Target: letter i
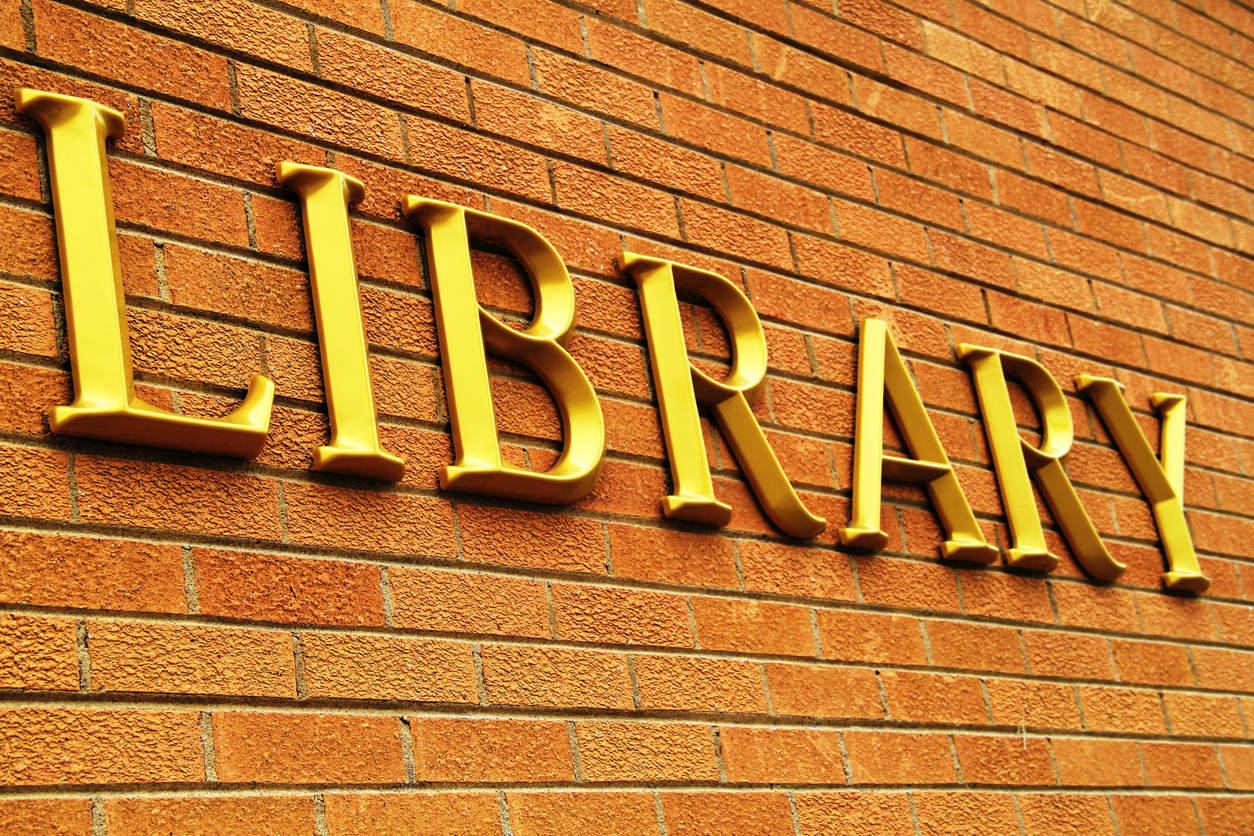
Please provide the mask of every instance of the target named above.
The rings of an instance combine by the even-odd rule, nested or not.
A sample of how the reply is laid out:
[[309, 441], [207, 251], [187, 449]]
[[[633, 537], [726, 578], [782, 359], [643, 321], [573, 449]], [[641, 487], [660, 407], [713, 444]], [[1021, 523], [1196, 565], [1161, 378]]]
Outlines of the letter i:
[[277, 179], [297, 192], [301, 199], [312, 294], [320, 343], [324, 383], [332, 433], [331, 444], [314, 449], [314, 470], [398, 482], [404, 477], [404, 460], [385, 451], [381, 446], [369, 367], [369, 353], [362, 315], [347, 209], [348, 204], [364, 198], [364, 184], [335, 170], [286, 162], [278, 163]]

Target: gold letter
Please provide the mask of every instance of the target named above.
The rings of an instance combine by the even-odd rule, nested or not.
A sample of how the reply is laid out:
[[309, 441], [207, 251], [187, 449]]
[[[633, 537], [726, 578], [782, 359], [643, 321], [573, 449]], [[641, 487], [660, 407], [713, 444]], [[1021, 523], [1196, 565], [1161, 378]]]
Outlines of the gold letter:
[[[1028, 475], [1030, 470], [1079, 562], [1097, 579], [1109, 581], [1118, 578], [1126, 568], [1108, 553], [1063, 468], [1060, 459], [1070, 450], [1073, 440], [1073, 425], [1064, 394], [1050, 373], [1036, 361], [1019, 355], [963, 344], [958, 347], [958, 354], [972, 369], [1014, 545], [1007, 555], [1011, 566], [1041, 571], [1053, 571], [1059, 559], [1047, 550]], [[1042, 419], [1041, 448], [1032, 447], [1020, 437], [1006, 381], [1007, 372], [1025, 385], [1035, 402]]]
[[[573, 502], [590, 492], [601, 470], [605, 448], [604, 422], [592, 384], [565, 348], [573, 335], [575, 316], [573, 287], [564, 263], [550, 244], [531, 227], [482, 212], [410, 195], [403, 199], [404, 214], [417, 219], [425, 228], [438, 330], [456, 457], [454, 465], [439, 469], [443, 488], [493, 496], [557, 504]], [[547, 473], [535, 473], [509, 464], [501, 458], [483, 346], [497, 355], [527, 365], [543, 379], [556, 401], [563, 420], [565, 443], [561, 456]], [[536, 302], [534, 319], [524, 331], [514, 331], [477, 305], [468, 243], [471, 237], [507, 248], [523, 265], [532, 283]]]
[[[942, 557], [992, 564], [997, 558], [998, 550], [988, 544], [966, 498], [905, 365], [883, 320], [866, 319], [862, 322], [858, 365], [858, 387], [853, 478], [852, 517], [850, 527], [839, 530], [843, 544], [880, 550], [888, 543], [887, 534], [880, 530], [881, 476], [900, 482], [925, 485], [949, 538], [941, 547]], [[883, 408], [885, 396], [896, 423], [914, 460], [883, 454]]]
[[370, 375], [369, 356], [357, 284], [358, 279], [348, 221], [347, 204], [364, 198], [364, 186], [360, 181], [329, 169], [281, 161], [277, 167], [277, 181], [294, 189], [301, 198], [312, 293], [320, 343], [325, 389], [332, 434], [331, 443], [314, 450], [314, 470], [399, 482], [404, 476], [405, 461], [384, 451], [380, 443]]
[[247, 396], [237, 411], [220, 419], [206, 419], [177, 415], [147, 403], [135, 395], [125, 303], [105, 148], [106, 136], [121, 137], [125, 126], [123, 114], [88, 100], [26, 89], [17, 90], [15, 109], [39, 121], [46, 133], [76, 400], [70, 405], [52, 407], [49, 424], [55, 432], [120, 442], [243, 457], [257, 456], [265, 445], [274, 389], [272, 381], [258, 374], [251, 379]]
[[[751, 303], [735, 285], [718, 275], [665, 260], [625, 252], [620, 255], [621, 266], [633, 275], [638, 285], [662, 421], [675, 484], [675, 493], [664, 499], [664, 513], [669, 517], [724, 526], [731, 519], [731, 507], [715, 499], [697, 412], [697, 400], [713, 407], [717, 420], [765, 510], [778, 527], [794, 537], [815, 537], [825, 529], [826, 521], [808, 512], [789, 482], [750, 409], [749, 402], [760, 394], [764, 385], [767, 363], [765, 336]], [[676, 296], [676, 285], [699, 294], [712, 303], [726, 325], [732, 344], [733, 365], [724, 383], [716, 382], [689, 363]]]
[[1157, 393], [1152, 397], [1154, 405], [1161, 416], [1161, 462], [1153, 453], [1148, 441], [1122, 395], [1122, 385], [1111, 379], [1080, 375], [1076, 380], [1078, 388], [1090, 396], [1141, 488], [1151, 503], [1170, 568], [1164, 575], [1169, 588], [1205, 593], [1211, 581], [1201, 572], [1183, 509], [1183, 480], [1186, 400], [1183, 396]]

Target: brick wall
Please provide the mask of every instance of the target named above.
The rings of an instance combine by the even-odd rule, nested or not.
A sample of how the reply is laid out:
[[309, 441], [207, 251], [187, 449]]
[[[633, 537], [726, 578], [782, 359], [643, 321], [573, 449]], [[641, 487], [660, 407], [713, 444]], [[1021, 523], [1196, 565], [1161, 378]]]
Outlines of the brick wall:
[[[1247, 834], [1254, 816], [1254, 480], [1254, 208], [1254, 11], [1229, 0], [900, 0], [455, 0], [220, 0], [0, 0], [0, 815], [0, 832], [19, 834], [760, 834]], [[546, 235], [570, 265], [582, 324], [570, 348], [597, 388], [607, 422], [609, 457], [594, 492], [570, 507], [505, 502], [440, 491], [435, 470], [452, 456], [422, 235], [399, 211], [405, 193], [450, 201], [528, 223]], [[873, 554], [839, 548], [835, 532], [848, 518], [857, 322], [886, 319], [992, 542], [1009, 542], [969, 372], [955, 357], [960, 341], [1007, 348], [1039, 359], [1067, 389], [1078, 432], [1068, 469], [1096, 526], [1129, 573], [1112, 586], [1088, 578], [1047, 521], [1061, 564], [1050, 576], [939, 560], [940, 527], [924, 492], [886, 482], [888, 549]], [[260, 371], [278, 385], [270, 444], [251, 462], [51, 435], [45, 413], [73, 395], [43, 133], [12, 109], [18, 85], [85, 97], [125, 112], [129, 127], [108, 152], [139, 392], [185, 414], [222, 414]], [[633, 281], [614, 265], [623, 248], [714, 270], [744, 287], [765, 322], [772, 367], [756, 413], [803, 500], [831, 526], [812, 543], [784, 538], [767, 521], [717, 429], [707, 435], [717, 494], [736, 509], [725, 530], [671, 522], [660, 513], [670, 482]], [[336, 167], [367, 183], [352, 219], [384, 444], [410, 463], [397, 486], [314, 473], [310, 453], [329, 435], [297, 202], [273, 177], [282, 159]], [[1117, 378], [1149, 430], [1151, 391], [1188, 394], [1186, 507], [1210, 591], [1168, 595], [1151, 511], [1096, 414], [1070, 382], [1078, 372]], [[490, 360], [506, 457], [542, 469], [561, 446], [561, 421], [544, 387], [522, 367]], [[503, 317], [525, 319], [532, 303], [517, 264], [488, 250], [475, 255], [480, 300]], [[727, 339], [713, 310], [684, 302], [690, 352], [713, 367], [727, 362]]]

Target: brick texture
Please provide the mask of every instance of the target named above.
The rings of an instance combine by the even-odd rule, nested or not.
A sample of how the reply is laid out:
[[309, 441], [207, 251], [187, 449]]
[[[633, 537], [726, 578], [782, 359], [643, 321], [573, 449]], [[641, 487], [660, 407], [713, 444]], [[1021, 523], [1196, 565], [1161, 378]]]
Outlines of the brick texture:
[[[0, 0], [0, 834], [266, 833], [270, 836], [631, 834], [1243, 834], [1254, 814], [1254, 263], [1254, 11], [1234, 0], [915, 0], [456, 0]], [[439, 471], [456, 457], [428, 243], [401, 207], [406, 194], [485, 211], [535, 228], [566, 263], [578, 315], [567, 348], [594, 386], [606, 425], [607, 458], [592, 492], [566, 507], [444, 490]], [[18, 87], [86, 98], [124, 113], [127, 130], [105, 146], [136, 395], [177, 414], [213, 418], [232, 411], [257, 373], [277, 386], [266, 449], [251, 461], [53, 433], [50, 412], [76, 396], [47, 137], [15, 108]], [[662, 499], [677, 489], [636, 281], [617, 265], [623, 249], [717, 273], [747, 294], [764, 328], [767, 372], [751, 413], [802, 502], [829, 525], [809, 541], [787, 536], [771, 522], [711, 408], [698, 409], [714, 494], [734, 509], [724, 528], [666, 518]], [[1047, 368], [1062, 390], [1075, 441], [1063, 465], [1104, 543], [1129, 571], [1098, 584], [1074, 556], [1048, 503], [1035, 500], [1056, 571], [1012, 569], [1005, 498], [962, 343], [1021, 353]], [[366, 185], [348, 215], [381, 440], [408, 465], [398, 484], [312, 470], [332, 431], [300, 201], [274, 175], [282, 160], [341, 170]], [[941, 558], [945, 530], [924, 488], [883, 479], [878, 551], [840, 545], [852, 512], [861, 326], [869, 318], [885, 321], [986, 539], [1004, 554], [990, 566]], [[1183, 509], [1209, 590], [1167, 590], [1167, 557], [1151, 506], [1100, 415], [1075, 383], [1080, 374], [1116, 379], [1153, 451], [1160, 451], [1156, 392], [1186, 397]], [[564, 443], [563, 412], [536, 368], [487, 354], [502, 459], [535, 472], [552, 467]], [[526, 271], [534, 259], [472, 236], [471, 268], [483, 313], [522, 330], [538, 305]], [[709, 299], [684, 291], [677, 297], [690, 362], [716, 381], [746, 355]], [[1039, 444], [1042, 418], [1021, 385], [1010, 388], [1022, 439]], [[885, 453], [910, 455], [893, 419], [882, 422]]]

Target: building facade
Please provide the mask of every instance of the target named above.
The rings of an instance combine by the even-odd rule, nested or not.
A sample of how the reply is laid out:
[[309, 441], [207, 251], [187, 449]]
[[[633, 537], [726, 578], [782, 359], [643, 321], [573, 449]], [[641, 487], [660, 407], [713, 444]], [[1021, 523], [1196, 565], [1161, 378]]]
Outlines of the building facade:
[[1254, 831], [1254, 144], [1254, 10], [1230, 0], [431, 0], [0, 0], [0, 834], [514, 835], [879, 834], [1247, 834]]

